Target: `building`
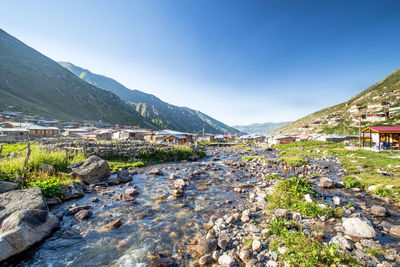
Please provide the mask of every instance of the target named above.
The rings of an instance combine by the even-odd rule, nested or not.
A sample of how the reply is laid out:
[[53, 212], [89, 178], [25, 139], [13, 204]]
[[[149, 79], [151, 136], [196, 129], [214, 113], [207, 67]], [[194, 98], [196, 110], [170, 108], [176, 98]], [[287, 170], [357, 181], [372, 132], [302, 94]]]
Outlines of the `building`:
[[24, 140], [29, 138], [29, 130], [22, 128], [0, 128], [0, 141], [7, 142], [15, 141], [20, 140]]
[[369, 146], [370, 148], [383, 149], [400, 149], [400, 126], [383, 126], [375, 127], [371, 126], [366, 128], [362, 130], [360, 134], [360, 138], [362, 141], [362, 147]]
[[296, 141], [296, 137], [290, 136], [275, 136], [270, 139], [269, 140], [269, 144], [274, 145], [280, 145], [285, 144], [292, 143]]
[[29, 133], [30, 137], [34, 138], [53, 137], [59, 133], [61, 131], [56, 127], [45, 127], [37, 125], [30, 125], [25, 127], [25, 129], [29, 130]]
[[150, 132], [146, 134], [145, 133], [144, 139], [149, 142], [155, 143], [166, 142], [164, 143], [175, 144], [179, 144], [179, 145], [187, 143], [189, 141], [187, 137], [185, 134], [177, 131], [169, 130], [164, 130], [162, 131], [154, 132]]
[[120, 129], [122, 130], [115, 131], [113, 134], [113, 139], [124, 140], [128, 139], [141, 140], [145, 140], [145, 138], [144, 138], [147, 134], [151, 132], [150, 130], [138, 129]]

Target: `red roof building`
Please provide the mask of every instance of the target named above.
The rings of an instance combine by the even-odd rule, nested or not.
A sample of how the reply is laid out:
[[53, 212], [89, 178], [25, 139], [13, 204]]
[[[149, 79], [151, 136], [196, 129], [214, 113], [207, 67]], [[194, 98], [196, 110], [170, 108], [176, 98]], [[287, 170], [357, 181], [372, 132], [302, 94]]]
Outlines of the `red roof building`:
[[369, 147], [375, 147], [379, 149], [400, 149], [400, 126], [379, 126], [375, 127], [371, 126], [372, 127], [368, 127], [361, 131], [360, 136], [362, 139], [362, 145], [365, 146], [365, 141], [369, 142]]

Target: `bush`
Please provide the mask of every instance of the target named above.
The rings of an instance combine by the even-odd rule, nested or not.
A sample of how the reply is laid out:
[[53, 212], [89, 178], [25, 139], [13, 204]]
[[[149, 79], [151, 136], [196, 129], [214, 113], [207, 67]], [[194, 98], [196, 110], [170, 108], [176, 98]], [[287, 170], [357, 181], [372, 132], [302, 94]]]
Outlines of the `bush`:
[[54, 176], [44, 176], [28, 182], [28, 187], [37, 187], [42, 189], [43, 193], [46, 197], [53, 197], [59, 195], [61, 192], [60, 188], [61, 186], [60, 180]]

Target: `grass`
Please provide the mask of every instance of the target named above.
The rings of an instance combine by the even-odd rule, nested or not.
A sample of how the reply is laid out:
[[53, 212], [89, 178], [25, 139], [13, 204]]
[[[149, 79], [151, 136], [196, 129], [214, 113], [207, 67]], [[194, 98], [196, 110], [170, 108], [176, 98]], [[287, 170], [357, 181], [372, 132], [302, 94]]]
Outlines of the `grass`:
[[286, 263], [291, 266], [336, 266], [342, 264], [348, 264], [351, 266], [361, 266], [347, 253], [340, 252], [338, 245], [334, 244], [324, 245], [303, 233], [301, 228], [292, 221], [287, 221], [289, 220], [274, 218], [270, 223], [271, 234], [278, 236], [270, 242], [270, 248], [274, 251], [279, 252], [278, 248], [285, 246], [286, 250], [283, 255], [281, 253], [280, 261]]
[[304, 165], [308, 163], [308, 159], [304, 158], [305, 157], [294, 155], [296, 156], [281, 156], [279, 159], [279, 161], [286, 162], [287, 165], [289, 166], [293, 165], [297, 167], [303, 166]]
[[243, 144], [241, 145], [235, 145], [231, 147], [233, 148], [244, 148], [247, 146]]
[[349, 189], [354, 188], [362, 188], [363, 186], [361, 182], [359, 180], [352, 176], [344, 176], [343, 178], [344, 186]]
[[383, 252], [382, 248], [381, 250], [374, 249], [370, 247], [365, 247], [367, 248], [363, 248], [363, 251], [368, 254], [377, 258], [379, 258], [383, 256]]
[[276, 173], [274, 174], [270, 174], [265, 176], [266, 179], [271, 180], [278, 180], [282, 178], [280, 174]]
[[265, 157], [263, 156], [245, 156], [240, 160], [244, 161], [248, 161], [261, 160], [265, 160]]
[[275, 192], [273, 194], [266, 196], [266, 200], [268, 203], [268, 209], [273, 210], [279, 208], [283, 208], [293, 212], [299, 212], [304, 215], [310, 217], [314, 218], [320, 215], [325, 215], [329, 217], [341, 217], [343, 213], [340, 208], [332, 208], [327, 206], [323, 206], [317, 205], [320, 203], [312, 203], [304, 201], [303, 199], [306, 194], [315, 194], [311, 183], [307, 179], [303, 178], [292, 177], [282, 181], [277, 184]]
[[107, 161], [109, 165], [111, 170], [118, 170], [119, 168], [132, 169], [146, 166], [146, 164], [142, 161], [134, 161], [136, 162], [130, 161], [120, 160], [114, 159], [116, 160], [109, 160]]

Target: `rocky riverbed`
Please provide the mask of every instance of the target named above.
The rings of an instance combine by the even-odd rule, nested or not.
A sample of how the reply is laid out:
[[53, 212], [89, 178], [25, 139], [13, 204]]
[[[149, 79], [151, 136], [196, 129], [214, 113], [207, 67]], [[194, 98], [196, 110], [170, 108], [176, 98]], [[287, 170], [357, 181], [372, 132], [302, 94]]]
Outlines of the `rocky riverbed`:
[[[265, 196], [273, 193], [276, 185], [281, 179], [267, 180], [264, 176], [274, 173], [284, 176], [284, 167], [276, 162], [278, 156], [276, 151], [256, 147], [250, 152], [243, 149], [221, 148], [209, 148], [207, 158], [194, 162], [164, 163], [134, 171], [112, 174], [106, 183], [94, 185], [83, 189], [87, 192], [80, 198], [75, 198], [53, 206], [50, 211], [60, 220], [60, 227], [45, 241], [23, 253], [0, 264], [6, 266], [189, 266], [203, 265], [242, 266], [279, 266], [284, 263], [285, 246], [276, 251], [270, 247], [271, 240], [278, 237], [271, 235], [268, 222], [276, 218], [288, 218], [302, 226], [302, 231], [326, 244], [334, 243], [366, 266], [399, 266], [400, 212], [391, 203], [391, 199], [379, 199], [356, 189], [351, 190], [341, 187], [341, 178], [345, 173], [334, 159], [311, 160], [307, 168], [310, 174], [318, 174], [312, 180], [318, 193], [318, 200], [310, 196], [305, 201], [316, 201], [341, 208], [344, 218], [330, 218], [323, 216], [312, 218], [283, 209], [268, 210]], [[241, 161], [241, 157], [248, 155], [261, 155], [270, 160]], [[365, 247], [381, 251], [381, 255], [369, 255]], [[303, 172], [300, 167], [296, 172]]]

